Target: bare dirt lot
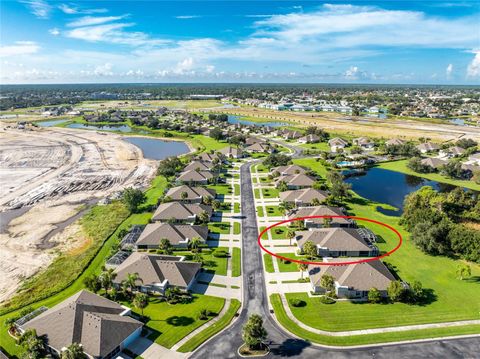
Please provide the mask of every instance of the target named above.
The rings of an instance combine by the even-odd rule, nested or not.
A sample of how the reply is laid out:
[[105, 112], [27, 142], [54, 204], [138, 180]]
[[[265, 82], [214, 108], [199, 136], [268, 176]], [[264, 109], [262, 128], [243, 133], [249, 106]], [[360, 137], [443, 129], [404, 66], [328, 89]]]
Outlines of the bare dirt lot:
[[14, 292], [23, 279], [32, 275], [49, 264], [58, 251], [70, 250], [82, 245], [82, 239], [75, 235], [78, 231], [78, 224], [74, 221], [85, 206], [130, 186], [145, 187], [154, 174], [156, 165], [154, 161], [144, 159], [140, 150], [136, 147], [122, 140], [119, 135], [75, 130], [51, 128], [39, 128], [27, 130], [8, 129], [0, 123], [0, 219], [2, 223], [0, 237], [0, 303]]

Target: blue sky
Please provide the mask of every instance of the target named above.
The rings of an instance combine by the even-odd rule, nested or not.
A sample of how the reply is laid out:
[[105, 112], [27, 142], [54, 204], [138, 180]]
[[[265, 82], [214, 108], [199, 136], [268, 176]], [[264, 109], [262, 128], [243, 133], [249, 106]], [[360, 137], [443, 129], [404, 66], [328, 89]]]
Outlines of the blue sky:
[[40, 0], [1, 0], [0, 79], [2, 83], [157, 82], [279, 82], [480, 84], [480, 1], [392, 1], [381, 2], [359, 1], [331, 2], [309, 1], [120, 1], [81, 1], [71, 2]]

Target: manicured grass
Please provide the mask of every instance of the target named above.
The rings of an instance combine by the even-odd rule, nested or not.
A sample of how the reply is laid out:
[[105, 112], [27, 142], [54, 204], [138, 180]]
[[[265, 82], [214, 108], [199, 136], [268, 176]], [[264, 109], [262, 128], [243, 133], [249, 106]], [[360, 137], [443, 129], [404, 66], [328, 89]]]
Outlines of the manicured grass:
[[278, 198], [279, 194], [279, 191], [275, 188], [263, 188], [262, 191], [263, 197], [266, 198]]
[[260, 183], [265, 184], [271, 183], [272, 181], [267, 177], [260, 177], [259, 180], [260, 178]]
[[[157, 343], [167, 348], [171, 348], [176, 343], [191, 332], [205, 323], [206, 321], [198, 319], [199, 312], [204, 308], [218, 314], [226, 301], [222, 298], [196, 294], [192, 294], [193, 302], [186, 304], [177, 304], [171, 305], [166, 302], [161, 302], [160, 300], [151, 298], [149, 304], [144, 310], [144, 315], [150, 318], [145, 325], [154, 332], [150, 337]], [[140, 313], [139, 309], [133, 308], [133, 312]], [[213, 316], [207, 320], [213, 319]]]
[[306, 149], [315, 150], [325, 151], [330, 152], [330, 148], [327, 142], [319, 142], [321, 143], [309, 144], [299, 144], [298, 146]]
[[480, 332], [480, 325], [472, 325], [457, 327], [448, 327], [423, 330], [417, 330], [367, 335], [361, 335], [341, 337], [337, 337], [315, 334], [300, 327], [288, 317], [284, 309], [278, 294], [271, 294], [270, 300], [277, 319], [281, 324], [284, 327], [294, 334], [306, 340], [325, 345], [344, 346], [367, 344], [398, 341], [411, 340], [426, 338], [471, 334], [476, 334]]
[[259, 173], [266, 173], [268, 172], [268, 168], [262, 164], [260, 164], [256, 166], [256, 172]]
[[[296, 262], [290, 262], [284, 261], [278, 258], [274, 258], [277, 260], [278, 267], [280, 272], [299, 272], [299, 279], [300, 277], [300, 273]], [[302, 256], [298, 256], [293, 253], [279, 253], [281, 256], [294, 259], [304, 259], [306, 258]]]
[[210, 233], [217, 234], [229, 234], [230, 232], [230, 223], [228, 222], [210, 222], [208, 225], [209, 231]]
[[220, 142], [210, 137], [201, 135], [194, 135], [190, 137], [194, 140], [192, 142], [195, 144], [199, 145], [204, 148], [203, 149], [207, 151], [212, 150], [219, 150], [228, 146], [228, 143], [224, 142]]
[[240, 185], [238, 184], [234, 184], [234, 195], [236, 196], [240, 196]]
[[152, 182], [151, 186], [145, 193], [147, 200], [143, 205], [143, 208], [147, 209], [151, 206], [156, 205], [158, 201], [158, 199], [164, 192], [167, 184], [167, 180], [165, 177], [161, 176], [156, 176]]
[[285, 214], [281, 212], [279, 207], [277, 206], [266, 206], [267, 216], [270, 217], [282, 216]]
[[328, 171], [323, 165], [321, 165], [318, 158], [303, 158], [301, 159], [295, 159], [294, 158], [293, 163], [313, 170], [317, 172], [321, 177], [325, 178]]
[[180, 347], [178, 351], [183, 353], [190, 352], [194, 350], [200, 345], [208, 339], [221, 331], [230, 324], [234, 317], [240, 307], [240, 302], [236, 299], [232, 299], [229, 307], [227, 311], [222, 317], [222, 318], [204, 330], [193, 337]]
[[226, 212], [230, 213], [231, 211], [231, 203], [225, 202], [221, 204], [221, 206], [220, 211], [222, 212]]
[[263, 217], [264, 215], [264, 213], [263, 206], [257, 206], [257, 213], [258, 217]]
[[436, 173], [425, 173], [427, 174], [420, 173], [410, 170], [407, 166], [408, 160], [403, 160], [399, 161], [385, 162], [377, 165], [377, 167], [407, 174], [425, 178], [431, 180], [454, 185], [457, 186], [469, 188], [475, 190], [480, 191], [480, 184], [476, 184], [474, 181], [464, 180], [459, 180], [451, 179], [440, 174]]
[[240, 207], [240, 203], [236, 202], [234, 204], [234, 213], [239, 213], [241, 212]]
[[241, 226], [239, 222], [234, 222], [233, 225], [234, 225], [233, 234], [237, 235], [241, 233]]
[[241, 275], [241, 249], [236, 247], [235, 246], [232, 250], [232, 259], [231, 257], [232, 265], [232, 275], [233, 277], [237, 277]]
[[263, 256], [264, 263], [265, 267], [265, 271], [269, 273], [274, 273], [273, 259], [272, 256], [267, 253], [266, 252]]
[[218, 184], [216, 185], [212, 185], [206, 186], [216, 191], [217, 195], [229, 195], [233, 193], [233, 191], [230, 184]]
[[[288, 239], [287, 237], [288, 227], [286, 226], [277, 226], [269, 230], [271, 234], [272, 239], [277, 240], [284, 239]], [[263, 234], [262, 239], [268, 239], [268, 232], [267, 232]], [[263, 226], [261, 227], [260, 228], [260, 232], [261, 232], [267, 227]]]
[[260, 189], [256, 188], [258, 189], [254, 189], [254, 195], [255, 199], [260, 199]]
[[[213, 273], [219, 275], [227, 275], [227, 263], [228, 257], [216, 257], [213, 255], [214, 249], [210, 250], [209, 249], [205, 249], [201, 251], [201, 255], [203, 262], [203, 268], [208, 272]], [[175, 255], [181, 256], [185, 256], [186, 260], [190, 260], [194, 257], [191, 251], [180, 251], [178, 252], [174, 252]], [[228, 253], [228, 248], [224, 247], [215, 248], [224, 251]]]

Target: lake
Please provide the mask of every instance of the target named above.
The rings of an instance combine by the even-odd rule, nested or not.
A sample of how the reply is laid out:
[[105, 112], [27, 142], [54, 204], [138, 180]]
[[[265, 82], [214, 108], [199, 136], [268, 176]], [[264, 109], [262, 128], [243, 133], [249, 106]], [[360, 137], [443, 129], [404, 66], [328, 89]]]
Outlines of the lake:
[[419, 189], [423, 186], [430, 186], [437, 190], [442, 192], [447, 191], [451, 191], [455, 186], [425, 179], [420, 177], [408, 175], [402, 173], [379, 168], [370, 168], [364, 175], [345, 178], [345, 182], [350, 183], [354, 191], [361, 196], [375, 202], [388, 204], [397, 208], [397, 211], [383, 209], [379, 207], [377, 210], [384, 214], [392, 216], [400, 216], [403, 210], [403, 203], [406, 195]]
[[67, 128], [82, 129], [96, 130], [107, 131], [118, 131], [127, 133], [132, 131], [131, 127], [127, 125], [93, 125], [78, 123], [73, 123], [66, 126]]
[[144, 157], [148, 159], [161, 160], [171, 156], [178, 156], [189, 152], [189, 148], [184, 142], [174, 141], [166, 141], [159, 139], [150, 138], [142, 137], [123, 137], [124, 140], [138, 147], [142, 150]]
[[240, 116], [230, 115], [228, 115], [228, 123], [232, 124], [236, 124], [249, 125], [265, 127], [265, 126], [276, 127], [280, 127], [288, 126], [292, 125], [286, 122], [257, 122], [244, 119]]
[[35, 122], [38, 126], [43, 127], [52, 127], [58, 124], [60, 124], [69, 121], [69, 119], [56, 119], [58, 120], [43, 121]]

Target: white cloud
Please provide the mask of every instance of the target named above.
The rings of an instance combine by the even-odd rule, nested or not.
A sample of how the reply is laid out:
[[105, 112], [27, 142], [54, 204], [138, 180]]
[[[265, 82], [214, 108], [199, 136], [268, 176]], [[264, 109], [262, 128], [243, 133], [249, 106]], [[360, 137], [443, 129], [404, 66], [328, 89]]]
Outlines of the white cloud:
[[450, 79], [452, 75], [454, 69], [453, 64], [449, 64], [446, 69], [446, 75], [447, 79]]
[[21, 2], [27, 5], [30, 10], [31, 13], [37, 17], [43, 19], [48, 19], [52, 8], [48, 3], [43, 0], [22, 0]]
[[37, 53], [40, 48], [41, 47], [34, 42], [30, 41], [17, 41], [14, 45], [0, 46], [0, 57], [5, 57], [16, 56], [27, 55]]
[[53, 29], [49, 29], [49, 33], [54, 36], [56, 36], [60, 35], [60, 32], [58, 28], [51, 28]]
[[480, 51], [472, 51], [475, 55], [471, 62], [470, 63], [467, 68], [467, 77], [472, 78], [479, 78], [480, 76]]
[[112, 76], [113, 74], [112, 69], [112, 65], [109, 63], [105, 63], [105, 64], [97, 66], [94, 71], [94, 75], [99, 76]]
[[125, 18], [128, 15], [123, 15], [121, 16], [109, 16], [101, 17], [85, 16], [71, 22], [67, 23], [66, 27], [79, 27], [97, 25], [106, 23], [120, 20]]
[[57, 7], [66, 14], [72, 15], [75, 14], [90, 14], [103, 13], [108, 12], [108, 10], [104, 8], [92, 9], [79, 9], [78, 7], [70, 5], [65, 4], [61, 4]]
[[344, 78], [347, 80], [356, 80], [369, 78], [367, 72], [361, 70], [356, 66], [352, 66], [344, 72]]
[[179, 16], [175, 16], [176, 19], [190, 19], [201, 18], [201, 16], [197, 15], [181, 15]]

